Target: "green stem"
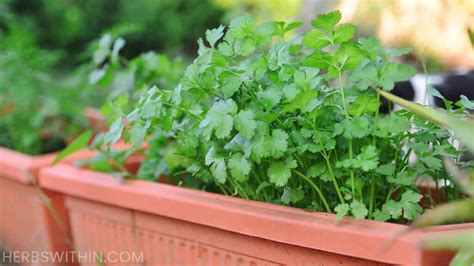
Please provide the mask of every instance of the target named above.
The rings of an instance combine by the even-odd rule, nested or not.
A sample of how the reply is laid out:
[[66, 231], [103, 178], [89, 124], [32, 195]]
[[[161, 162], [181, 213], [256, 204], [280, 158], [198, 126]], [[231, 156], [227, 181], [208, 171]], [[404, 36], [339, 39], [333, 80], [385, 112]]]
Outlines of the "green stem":
[[200, 121], [202, 120], [202, 117], [199, 116], [191, 112], [187, 109], [184, 108], [170, 103], [164, 102], [163, 103], [163, 104], [168, 106], [173, 107], [187, 113], [196, 118]]
[[[342, 82], [342, 74], [340, 70], [338, 72], [338, 79], [339, 87], [341, 95], [342, 103], [346, 119], [349, 120], [349, 116], [346, 105], [345, 98], [344, 90]], [[351, 191], [354, 198], [355, 196], [355, 179], [354, 170], [352, 169], [350, 170], [351, 186]], [[353, 157], [353, 148], [352, 139], [349, 139], [349, 157], [352, 161]]]
[[[369, 207], [369, 214], [368, 218], [372, 220], [373, 211], [376, 204], [375, 191], [375, 173], [376, 172], [372, 171], [371, 180], [370, 192]], [[379, 108], [377, 108], [375, 113], [374, 122], [374, 131], [376, 130], [378, 122], [379, 110]], [[372, 145], [376, 147], [376, 137], [374, 134], [372, 140]], [[380, 96], [377, 92], [377, 102], [380, 103]], [[398, 148], [397, 151], [398, 153]]]
[[321, 199], [328, 213], [331, 213], [331, 210], [328, 203], [318, 186], [309, 178], [300, 172], [296, 170], [293, 170], [293, 172], [301, 177], [307, 182], [308, 182], [313, 189], [314, 189]]
[[318, 140], [322, 150], [322, 156], [325, 158], [326, 164], [328, 168], [333, 184], [341, 203], [345, 203], [345, 201], [343, 197], [339, 187], [335, 176], [332, 169], [331, 163], [330, 163], [328, 155], [320, 138], [318, 138]]
[[325, 155], [322, 156], [324, 157], [330, 174], [335, 188], [340, 201], [342, 202], [340, 203], [345, 203], [345, 201], [343, 197], [339, 187], [335, 176], [330, 162], [328, 157]]

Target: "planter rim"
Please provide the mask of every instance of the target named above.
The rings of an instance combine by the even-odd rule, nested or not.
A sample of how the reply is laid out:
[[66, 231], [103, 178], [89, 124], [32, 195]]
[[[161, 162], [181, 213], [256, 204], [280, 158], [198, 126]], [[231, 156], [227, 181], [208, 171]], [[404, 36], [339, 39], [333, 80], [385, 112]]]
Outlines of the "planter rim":
[[[33, 156], [20, 152], [6, 148], [0, 146], [0, 178], [6, 178], [13, 181], [24, 184], [32, 184], [36, 182], [40, 169], [44, 167], [51, 166], [59, 152], [56, 152]], [[98, 152], [87, 149], [82, 149], [64, 158], [59, 164], [72, 164], [78, 160], [89, 159], [97, 155]], [[111, 147], [117, 150], [127, 149], [130, 146], [122, 141], [120, 141]], [[147, 147], [146, 145], [142, 145], [143, 149]]]
[[345, 217], [339, 222], [335, 223], [335, 215], [321, 212], [310, 212], [295, 208], [253, 201], [147, 181], [135, 180], [120, 180], [108, 174], [95, 172], [66, 165], [59, 165], [42, 169], [39, 179], [42, 187], [72, 196], [112, 205], [199, 224], [273, 241], [377, 261], [400, 264], [420, 264], [422, 253], [420, 246], [422, 239], [450, 230], [474, 228], [474, 223], [433, 227], [404, 235], [390, 245], [395, 236], [406, 230], [409, 226], [369, 220], [358, 220], [351, 217]]
[[34, 156], [26, 154], [12, 150], [6, 148], [0, 147], [0, 178], [6, 178], [18, 182], [18, 183], [29, 184], [33, 183], [39, 168], [43, 166], [50, 165], [53, 161], [57, 154], [58, 153], [52, 153], [41, 155]]

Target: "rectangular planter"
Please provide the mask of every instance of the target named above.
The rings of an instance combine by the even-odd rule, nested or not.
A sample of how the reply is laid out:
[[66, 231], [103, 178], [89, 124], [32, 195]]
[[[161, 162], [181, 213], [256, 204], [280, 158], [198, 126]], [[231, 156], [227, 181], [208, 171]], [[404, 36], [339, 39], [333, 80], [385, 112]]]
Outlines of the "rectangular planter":
[[420, 243], [424, 239], [445, 231], [474, 228], [474, 224], [467, 224], [435, 227], [419, 232], [407, 234], [396, 240], [392, 245], [388, 245], [395, 235], [408, 227], [403, 225], [348, 218], [336, 223], [334, 215], [251, 201], [177, 187], [169, 185], [136, 180], [121, 181], [109, 175], [64, 165], [42, 169], [39, 182], [44, 187], [64, 194], [69, 215], [74, 242], [78, 251], [87, 252], [143, 252], [145, 265], [308, 265], [361, 264], [447, 265], [453, 254], [446, 252], [431, 252], [422, 249]]
[[[68, 215], [64, 203], [64, 194], [40, 188], [37, 177], [42, 167], [50, 166], [56, 157], [57, 153], [35, 156], [28, 155], [0, 147], [0, 249], [10, 254], [8, 260], [13, 260], [14, 252], [21, 251], [30, 254], [44, 252], [66, 252], [71, 250], [72, 241], [70, 235]], [[84, 150], [67, 157], [62, 163], [71, 163], [77, 160], [91, 158], [95, 155], [95, 152]], [[63, 265], [58, 262], [50, 264]]]
[[[71, 243], [68, 243], [69, 235], [69, 229], [67, 215], [63, 202], [63, 194], [38, 188], [37, 176], [40, 168], [51, 164], [57, 154], [50, 154], [38, 156], [31, 156], [0, 147], [0, 249], [8, 251], [68, 251]], [[90, 152], [84, 152], [74, 155], [74, 159], [90, 157]], [[53, 216], [44, 201], [49, 201], [54, 210], [56, 217]]]

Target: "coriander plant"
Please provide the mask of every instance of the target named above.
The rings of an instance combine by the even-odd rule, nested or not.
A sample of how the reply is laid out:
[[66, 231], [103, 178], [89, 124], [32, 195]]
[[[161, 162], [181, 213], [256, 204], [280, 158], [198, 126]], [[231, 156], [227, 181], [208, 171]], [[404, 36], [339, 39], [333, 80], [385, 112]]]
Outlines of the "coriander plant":
[[[299, 27], [302, 23], [274, 22], [259, 24], [248, 14], [233, 19], [228, 29], [222, 26], [206, 32], [206, 40], [199, 39], [199, 55], [187, 69], [179, 85], [173, 89], [153, 87], [145, 92], [133, 111], [126, 116], [119, 113], [110, 130], [99, 143], [112, 144], [123, 135], [133, 146], [128, 155], [150, 136], [151, 141], [161, 147], [147, 157], [155, 160], [155, 179], [162, 173], [174, 176], [191, 176], [206, 184], [205, 190], [215, 188], [223, 194], [337, 214], [337, 220], [345, 215], [387, 221], [401, 222], [415, 219], [423, 210], [420, 204], [422, 195], [417, 187], [417, 177], [430, 176], [436, 180], [447, 180], [451, 178], [442, 167], [441, 156], [457, 159], [458, 152], [451, 144], [452, 137], [448, 131], [407, 111], [399, 111], [386, 115], [379, 114], [380, 96], [374, 89], [392, 90], [396, 81], [405, 80], [415, 74], [415, 69], [391, 60], [408, 52], [409, 49], [385, 49], [375, 37], [354, 41], [355, 27], [350, 24], [339, 24], [341, 12], [335, 11], [327, 14], [317, 16], [311, 23], [313, 28], [302, 36], [287, 38], [285, 33]], [[444, 191], [449, 199], [459, 197], [458, 188], [447, 181]], [[409, 162], [410, 154], [417, 154], [418, 160], [414, 163]], [[125, 118], [131, 123], [127, 127], [121, 122]]]

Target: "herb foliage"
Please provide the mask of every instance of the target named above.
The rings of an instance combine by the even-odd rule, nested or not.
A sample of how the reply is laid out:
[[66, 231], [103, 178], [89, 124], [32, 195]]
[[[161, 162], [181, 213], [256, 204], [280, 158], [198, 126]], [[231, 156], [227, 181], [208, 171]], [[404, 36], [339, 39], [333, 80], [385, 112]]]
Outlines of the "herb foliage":
[[[150, 142], [160, 144], [151, 157], [155, 162], [154, 180], [163, 173], [176, 176], [186, 174], [215, 187], [223, 194], [337, 214], [337, 220], [346, 215], [385, 221], [414, 220], [423, 210], [420, 203], [422, 196], [416, 185], [418, 176], [430, 176], [437, 180], [450, 180], [441, 163], [441, 156], [457, 158], [457, 150], [449, 143], [452, 137], [448, 131], [407, 111], [399, 111], [386, 115], [379, 114], [380, 96], [374, 89], [392, 90], [396, 81], [406, 80], [416, 73], [412, 67], [392, 61], [396, 57], [409, 53], [410, 49], [384, 49], [376, 38], [354, 40], [356, 29], [352, 24], [339, 24], [341, 12], [335, 11], [327, 14], [319, 15], [311, 22], [313, 28], [303, 36], [286, 39], [286, 33], [299, 27], [301, 23], [286, 24], [282, 22], [257, 24], [251, 15], [247, 14], [233, 19], [228, 29], [221, 27], [207, 31], [205, 40], [199, 39], [199, 55], [187, 69], [179, 85], [173, 89], [153, 87], [145, 92], [133, 111], [126, 116], [119, 114], [101, 143], [112, 144], [123, 134], [133, 145], [130, 154], [151, 134]], [[457, 187], [452, 185], [444, 188], [451, 198], [458, 196]], [[416, 154], [420, 160], [413, 164], [408, 161], [411, 154]], [[125, 118], [131, 122], [127, 128], [120, 122]]]

